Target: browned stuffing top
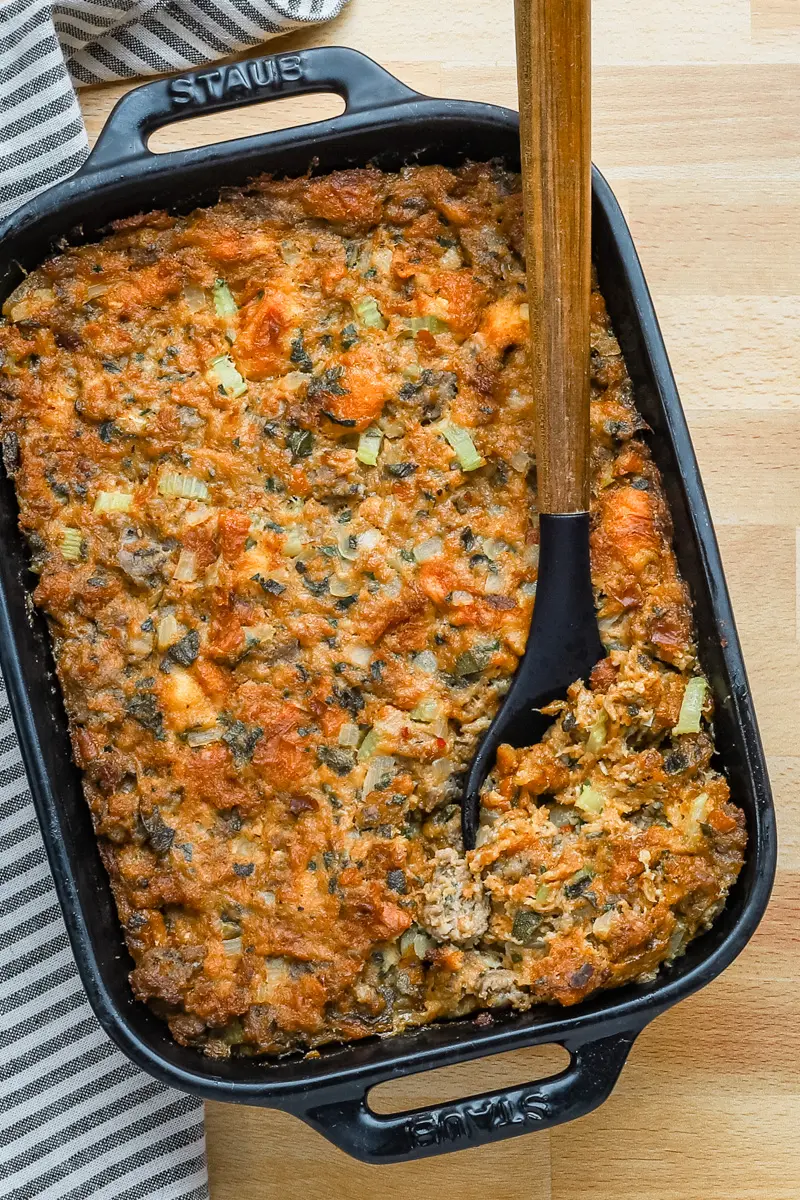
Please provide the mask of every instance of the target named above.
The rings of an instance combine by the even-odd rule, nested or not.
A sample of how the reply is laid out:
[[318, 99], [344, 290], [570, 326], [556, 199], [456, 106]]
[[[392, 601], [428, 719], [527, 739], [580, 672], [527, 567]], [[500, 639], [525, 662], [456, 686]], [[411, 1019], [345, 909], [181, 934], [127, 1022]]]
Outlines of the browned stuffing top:
[[545, 742], [522, 752], [503, 747], [485, 791], [477, 850], [464, 857], [459, 830], [460, 780], [508, 685], [526, 641], [537, 580], [538, 541], [518, 178], [492, 163], [458, 169], [355, 170], [291, 181], [261, 180], [188, 217], [153, 213], [120, 222], [100, 243], [65, 250], [32, 274], [6, 304], [0, 334], [3, 447], [39, 581], [34, 598], [48, 616], [78, 764], [133, 959], [134, 992], [168, 1020], [175, 1038], [215, 1055], [274, 1052], [388, 1032], [489, 1006], [576, 1002], [597, 989], [648, 977], [715, 917], [743, 861], [744, 819], [712, 765], [712, 704], [697, 662], [689, 596], [676, 570], [668, 511], [600, 292], [592, 293], [593, 572], [606, 657], [561, 706]]

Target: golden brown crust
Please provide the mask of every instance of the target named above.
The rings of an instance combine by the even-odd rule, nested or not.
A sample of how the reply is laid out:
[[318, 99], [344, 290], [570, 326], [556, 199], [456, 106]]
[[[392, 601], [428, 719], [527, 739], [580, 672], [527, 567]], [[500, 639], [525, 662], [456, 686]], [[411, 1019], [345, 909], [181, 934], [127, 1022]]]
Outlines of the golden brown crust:
[[[479, 848], [465, 859], [459, 842], [458, 781], [512, 676], [530, 624], [538, 558], [519, 199], [516, 177], [481, 163], [459, 169], [349, 170], [310, 180], [260, 181], [187, 218], [157, 212], [121, 221], [102, 243], [65, 251], [35, 272], [6, 304], [1, 328], [3, 446], [39, 580], [34, 599], [48, 615], [78, 763], [133, 958], [133, 989], [168, 1020], [176, 1038], [213, 1054], [260, 1053], [395, 1030], [488, 1005], [575, 1002], [593, 990], [648, 975], [714, 917], [741, 865], [745, 837], [742, 817], [712, 766], [709, 730], [676, 735], [688, 678], [697, 673], [690, 604], [671, 551], [669, 514], [600, 293], [593, 293], [593, 569], [608, 658], [569, 696], [544, 744], [522, 752], [503, 747], [485, 795]], [[484, 465], [464, 456], [464, 430]], [[581, 808], [590, 785], [601, 810]]]

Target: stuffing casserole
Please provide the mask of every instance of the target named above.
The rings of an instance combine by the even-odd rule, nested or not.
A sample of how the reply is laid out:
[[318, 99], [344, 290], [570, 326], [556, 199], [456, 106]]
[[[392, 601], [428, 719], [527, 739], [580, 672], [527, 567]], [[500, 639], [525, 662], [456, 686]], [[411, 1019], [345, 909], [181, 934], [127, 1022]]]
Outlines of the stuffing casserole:
[[649, 977], [715, 918], [743, 862], [745, 822], [713, 764], [712, 703], [698, 665], [689, 599], [671, 551], [669, 514], [600, 293], [592, 293], [593, 575], [607, 656], [561, 705], [544, 742], [525, 751], [502, 747], [484, 793], [478, 847], [465, 857], [460, 843], [459, 781], [504, 694], [525, 644], [537, 582], [537, 531], [519, 181], [495, 163], [414, 168], [393, 175], [366, 168], [288, 182], [263, 179], [188, 217], [154, 213], [120, 222], [101, 243], [65, 250], [36, 271], [6, 303], [0, 334], [3, 450], [39, 579], [34, 598], [48, 616], [78, 764], [134, 963], [133, 989], [168, 1021], [175, 1037], [212, 1055], [273, 1053], [384, 1032], [491, 1007], [576, 1002], [598, 989]]

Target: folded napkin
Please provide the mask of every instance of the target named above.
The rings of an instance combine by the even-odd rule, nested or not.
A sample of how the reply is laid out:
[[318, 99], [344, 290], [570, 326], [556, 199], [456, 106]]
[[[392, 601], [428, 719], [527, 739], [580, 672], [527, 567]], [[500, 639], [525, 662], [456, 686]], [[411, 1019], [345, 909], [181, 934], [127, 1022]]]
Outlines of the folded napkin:
[[88, 154], [88, 144], [74, 87], [179, 70], [206, 62], [258, 44], [287, 30], [328, 20], [337, 15], [347, 0], [0, 0], [0, 216], [7, 214], [27, 199], [77, 169]]
[[[50, 875], [8, 707], [4, 684], [0, 677], [0, 1197], [17, 1200], [208, 1200], [202, 1103], [164, 1087], [137, 1069], [114, 1047], [96, 1021], [81, 989]], [[288, 29], [333, 18], [347, 0], [30, 0], [1, 0], [0, 5], [0, 216], [77, 169], [89, 152], [74, 86], [183, 69], [252, 46]]]

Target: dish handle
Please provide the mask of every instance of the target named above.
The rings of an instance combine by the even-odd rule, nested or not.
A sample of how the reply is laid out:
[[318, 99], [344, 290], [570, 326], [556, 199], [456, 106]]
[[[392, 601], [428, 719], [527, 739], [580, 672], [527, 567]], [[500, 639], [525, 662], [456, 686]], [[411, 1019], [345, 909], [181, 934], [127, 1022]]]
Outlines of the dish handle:
[[[321, 47], [289, 53], [261, 56], [223, 64], [214, 64], [142, 85], [125, 94], [113, 109], [80, 173], [87, 174], [126, 162], [168, 157], [154, 154], [147, 148], [148, 137], [157, 129], [174, 122], [252, 104], [303, 94], [333, 92], [344, 98], [346, 116], [417, 100], [420, 96], [359, 51], [341, 47]], [[197, 154], [212, 150], [214, 146], [198, 148]]]
[[613, 1089], [639, 1030], [622, 1032], [596, 1040], [560, 1042], [570, 1054], [570, 1063], [562, 1072], [526, 1085], [482, 1094], [467, 1099], [389, 1115], [376, 1114], [367, 1104], [367, 1089], [362, 1083], [358, 1092], [296, 1113], [307, 1123], [348, 1154], [370, 1163], [385, 1163], [415, 1159], [478, 1146], [554, 1126], [588, 1114], [605, 1101]]

